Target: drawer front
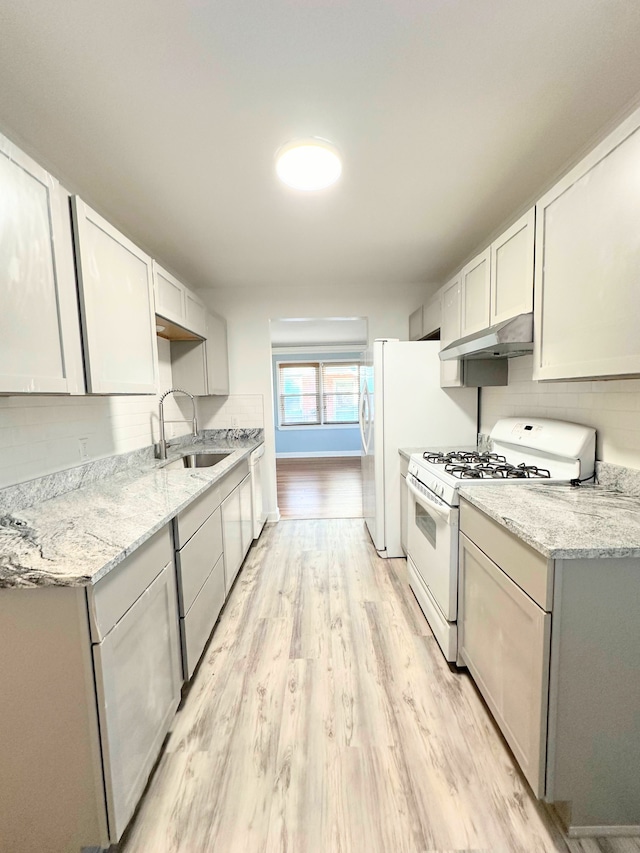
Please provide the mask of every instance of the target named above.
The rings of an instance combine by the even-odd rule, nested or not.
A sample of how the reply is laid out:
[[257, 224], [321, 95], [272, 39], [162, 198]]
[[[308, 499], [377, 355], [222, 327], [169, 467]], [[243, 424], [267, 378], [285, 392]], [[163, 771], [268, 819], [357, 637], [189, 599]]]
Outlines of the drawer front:
[[221, 511], [219, 507], [214, 512], [195, 533], [181, 550], [176, 552], [179, 584], [178, 590], [180, 611], [180, 615], [184, 616], [191, 606], [221, 554], [222, 554], [222, 536]]
[[465, 536], [460, 536], [460, 552], [459, 655], [469, 669], [533, 790], [538, 798], [544, 795], [545, 779], [551, 615], [542, 610], [497, 566]]
[[170, 562], [146, 591], [101, 643], [93, 647], [105, 784], [108, 810], [110, 839], [114, 842], [119, 840], [138, 803], [179, 703], [181, 680], [174, 567]]
[[[545, 558], [467, 502], [460, 500], [460, 531], [470, 539], [492, 560], [505, 569], [513, 581], [519, 586], [544, 610], [551, 611], [553, 598], [553, 563]], [[503, 488], [512, 488], [508, 485]]]
[[173, 547], [170, 526], [168, 523], [94, 586], [87, 588], [88, 604], [92, 642], [100, 642], [157, 576], [166, 564], [173, 561]]
[[224, 561], [221, 555], [185, 617], [180, 619], [180, 623], [182, 642], [184, 680], [189, 680], [192, 676], [224, 603], [225, 594]]
[[175, 518], [175, 545], [177, 549], [183, 548], [189, 540], [221, 503], [220, 488], [220, 482], [218, 482], [198, 497]]

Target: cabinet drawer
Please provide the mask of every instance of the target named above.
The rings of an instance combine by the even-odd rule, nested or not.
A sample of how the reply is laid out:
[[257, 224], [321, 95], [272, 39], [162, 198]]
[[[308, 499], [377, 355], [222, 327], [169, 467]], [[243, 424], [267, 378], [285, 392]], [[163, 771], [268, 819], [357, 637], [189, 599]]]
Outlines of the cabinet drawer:
[[534, 792], [539, 797], [544, 795], [545, 777], [551, 616], [535, 604], [515, 583], [478, 548], [463, 535], [460, 536], [459, 654], [470, 671]]
[[88, 607], [92, 642], [100, 642], [117, 622], [134, 603], [161, 571], [168, 562], [173, 563], [173, 548], [169, 525], [167, 524], [94, 586], [87, 588]]
[[553, 563], [549, 561], [463, 499], [460, 503], [460, 531], [468, 537], [491, 559], [500, 566], [504, 566], [512, 580], [517, 584], [544, 610], [551, 611], [553, 598]]
[[222, 481], [216, 483], [192, 502], [188, 507], [178, 514], [175, 520], [175, 543], [176, 549], [182, 549], [193, 535], [209, 517], [221, 503], [220, 485]]
[[213, 513], [195, 533], [181, 550], [176, 552], [178, 570], [179, 586], [178, 591], [179, 597], [180, 615], [184, 616], [192, 605], [197, 595], [218, 559], [222, 553], [222, 536], [221, 511], [219, 507]]
[[225, 600], [224, 560], [221, 555], [186, 615], [180, 619], [180, 625], [182, 638], [183, 666], [185, 680], [190, 679], [201, 656]]

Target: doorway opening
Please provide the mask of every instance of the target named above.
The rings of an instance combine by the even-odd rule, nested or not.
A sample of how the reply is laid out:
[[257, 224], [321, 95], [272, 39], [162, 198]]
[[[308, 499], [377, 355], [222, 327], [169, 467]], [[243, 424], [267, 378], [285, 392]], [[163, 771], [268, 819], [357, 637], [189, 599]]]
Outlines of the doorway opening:
[[343, 518], [362, 517], [362, 483], [360, 467], [360, 428], [359, 424], [360, 366], [367, 339], [367, 319], [359, 317], [344, 318], [284, 318], [271, 320], [272, 369], [273, 373], [273, 410], [275, 437], [278, 505], [282, 519]]

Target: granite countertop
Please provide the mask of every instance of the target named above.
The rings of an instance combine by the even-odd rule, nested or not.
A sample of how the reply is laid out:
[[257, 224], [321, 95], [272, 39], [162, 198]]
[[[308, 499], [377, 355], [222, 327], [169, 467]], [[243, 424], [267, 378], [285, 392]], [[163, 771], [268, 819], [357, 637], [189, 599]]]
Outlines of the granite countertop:
[[598, 485], [574, 487], [562, 485], [537, 485], [510, 484], [470, 486], [460, 488], [460, 496], [505, 527], [545, 557], [555, 559], [640, 557], [640, 496], [626, 494]]
[[[170, 451], [166, 462], [157, 460], [138, 469], [110, 476], [96, 483], [17, 511], [0, 515], [0, 587], [85, 586], [94, 584], [174, 517], [194, 499], [227, 473], [262, 443], [262, 439], [247, 439], [202, 441], [193, 446], [183, 445], [177, 450]], [[165, 470], [163, 466], [191, 452], [217, 452], [231, 450], [227, 459], [210, 468]]]

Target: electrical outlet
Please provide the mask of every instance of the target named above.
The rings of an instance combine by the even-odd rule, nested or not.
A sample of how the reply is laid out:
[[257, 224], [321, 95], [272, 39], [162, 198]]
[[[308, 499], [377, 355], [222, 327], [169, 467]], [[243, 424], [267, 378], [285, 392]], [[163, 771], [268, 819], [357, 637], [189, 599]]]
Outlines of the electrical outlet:
[[239, 424], [239, 419], [237, 415], [233, 415], [231, 418], [231, 424], [232, 428], [238, 428]]
[[78, 439], [79, 449], [79, 456], [81, 460], [86, 460], [89, 458], [88, 443], [89, 440], [88, 437], [82, 437]]

